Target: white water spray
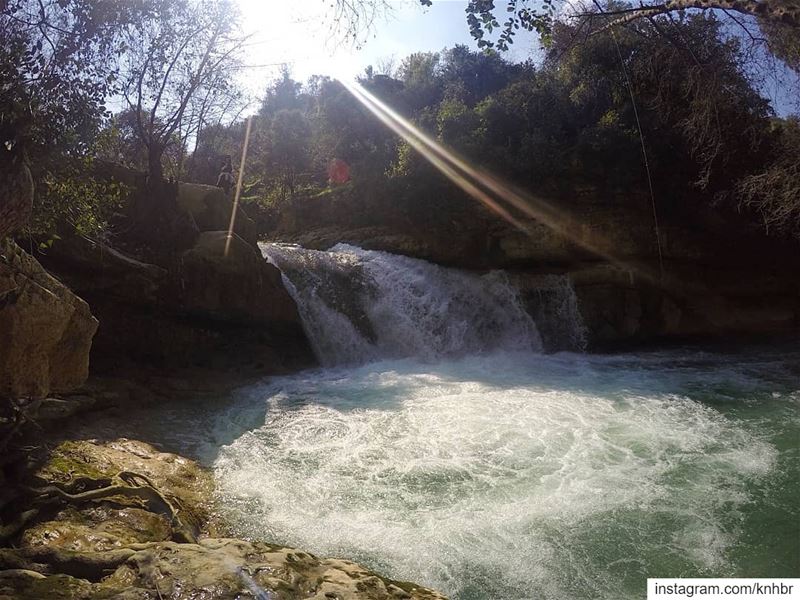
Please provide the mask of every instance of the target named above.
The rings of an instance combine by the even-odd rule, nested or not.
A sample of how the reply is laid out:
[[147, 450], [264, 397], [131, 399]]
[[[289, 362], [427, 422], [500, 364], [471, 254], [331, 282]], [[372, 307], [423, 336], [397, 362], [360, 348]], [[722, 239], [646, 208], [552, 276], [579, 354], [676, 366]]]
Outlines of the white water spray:
[[[494, 271], [482, 275], [437, 266], [417, 259], [341, 244], [326, 252], [265, 243], [262, 247], [265, 256], [282, 270], [287, 286], [298, 305], [310, 340], [321, 362], [326, 365], [359, 364], [385, 358], [414, 357], [429, 360], [497, 350], [538, 352], [542, 350], [542, 341], [535, 323], [523, 306], [518, 290], [503, 271]], [[543, 288], [550, 294], [562, 295], [555, 303], [574, 306], [574, 295], [568, 284], [558, 283], [551, 277]], [[580, 335], [571, 331], [566, 334], [573, 348], [580, 344]], [[580, 331], [578, 312], [573, 310], [571, 329]]]
[[459, 600], [595, 599], [614, 600], [642, 598], [647, 577], [747, 576], [753, 564], [778, 565], [775, 576], [785, 576], [792, 563], [775, 548], [797, 548], [789, 523], [798, 523], [796, 441], [800, 426], [795, 355], [749, 361], [686, 351], [605, 356], [569, 353], [541, 354], [543, 338], [578, 348], [584, 339], [574, 294], [564, 278], [516, 281], [502, 273], [469, 274], [402, 257], [340, 245], [328, 253], [265, 244], [264, 253], [281, 268], [317, 353], [331, 367], [278, 378], [241, 390], [234, 405], [212, 419], [213, 461], [222, 508], [240, 536], [283, 543], [325, 555], [352, 558], [386, 575], [432, 586]]

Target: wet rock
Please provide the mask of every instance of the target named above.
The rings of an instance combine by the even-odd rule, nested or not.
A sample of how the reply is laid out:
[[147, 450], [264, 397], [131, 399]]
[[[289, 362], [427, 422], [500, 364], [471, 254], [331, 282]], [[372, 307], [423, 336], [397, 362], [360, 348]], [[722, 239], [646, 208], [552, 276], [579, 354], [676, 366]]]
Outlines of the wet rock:
[[170, 542], [134, 545], [114, 572], [95, 581], [58, 574], [43, 575], [18, 569], [0, 571], [0, 594], [5, 589], [16, 598], [47, 600], [54, 598], [84, 599], [117, 598], [171, 598], [175, 600], [187, 600], [199, 598], [229, 599], [246, 598], [293, 600], [307, 599], [328, 600], [335, 598], [343, 600], [444, 600], [444, 596], [427, 588], [382, 577], [352, 562], [339, 559], [323, 559], [297, 550], [264, 543], [221, 538], [207, 538], [196, 544], [181, 544]]
[[[193, 462], [173, 454], [161, 453], [148, 444], [123, 438], [111, 442], [73, 441], [60, 444], [34, 475], [34, 483], [42, 494], [55, 487], [69, 491], [69, 497], [55, 495], [57, 502], [38, 505], [58, 509], [42, 511], [17, 538], [13, 548], [0, 549], [0, 598], [39, 600], [60, 599], [195, 599], [200, 598], [231, 599], [245, 598], [389, 600], [399, 599], [440, 600], [444, 596], [415, 584], [390, 580], [347, 560], [319, 558], [303, 551], [267, 543], [217, 537], [221, 529], [207, 503], [212, 484], [210, 476]], [[88, 499], [93, 491], [111, 489], [113, 481], [124, 481], [124, 473], [136, 473], [135, 487], [148, 486], [176, 507], [176, 519], [144, 501], [148, 496], [123, 493], [124, 484], [100, 497]], [[191, 520], [194, 528], [192, 540], [176, 534], [176, 522]]]
[[258, 542], [254, 543], [231, 539], [204, 539], [198, 545], [157, 544], [136, 554], [98, 587], [111, 590], [117, 587], [152, 589], [155, 580], [164, 597], [193, 598], [202, 596], [218, 598], [235, 598], [239, 594], [247, 594], [253, 597], [292, 599], [308, 598], [322, 600], [332, 598], [374, 600], [410, 598], [421, 600], [435, 600], [444, 598], [440, 594], [422, 587], [383, 578], [350, 561], [335, 559], [321, 559], [313, 555], [292, 549]]
[[785, 276], [780, 267], [753, 269], [743, 267], [711, 268], [698, 265], [666, 263], [664, 279], [655, 281], [641, 277], [636, 271], [603, 264], [576, 269], [569, 274], [578, 301], [579, 311], [588, 332], [590, 348], [612, 348], [621, 344], [658, 340], [677, 340], [744, 335], [763, 336], [777, 336], [796, 331], [800, 325], [800, 283]]
[[45, 264], [90, 303], [101, 323], [91, 349], [95, 372], [119, 372], [121, 367], [136, 365], [156, 366], [162, 369], [186, 369], [201, 368], [222, 371], [231, 369], [262, 373], [279, 371], [311, 364], [313, 360], [294, 302], [285, 289], [279, 271], [262, 258], [256, 246], [247, 243], [238, 236], [232, 237], [230, 255], [224, 256], [226, 231], [201, 233], [190, 247], [164, 267], [142, 262], [104, 244], [84, 238], [59, 241], [42, 258]]
[[92, 584], [88, 581], [61, 574], [48, 576], [27, 569], [10, 569], [0, 571], [0, 600], [74, 600], [91, 598]]
[[95, 400], [92, 396], [79, 395], [75, 394], [65, 398], [46, 398], [41, 401], [38, 406], [35, 415], [36, 421], [56, 421], [66, 419], [89, 408], [95, 404]]

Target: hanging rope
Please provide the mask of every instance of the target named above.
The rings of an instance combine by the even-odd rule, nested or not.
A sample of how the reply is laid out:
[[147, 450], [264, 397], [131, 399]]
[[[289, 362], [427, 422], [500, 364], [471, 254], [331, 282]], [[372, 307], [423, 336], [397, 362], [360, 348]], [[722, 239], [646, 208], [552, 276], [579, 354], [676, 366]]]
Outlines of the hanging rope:
[[647, 153], [637, 106], [630, 77], [624, 62], [615, 32], [612, 30], [610, 33], [616, 49], [617, 53], [629, 92], [639, 135], [641, 144], [644, 165], [647, 177], [651, 202], [655, 233], [658, 253], [660, 274], [662, 282], [664, 278], [664, 267], [659, 223], [654, 191]]

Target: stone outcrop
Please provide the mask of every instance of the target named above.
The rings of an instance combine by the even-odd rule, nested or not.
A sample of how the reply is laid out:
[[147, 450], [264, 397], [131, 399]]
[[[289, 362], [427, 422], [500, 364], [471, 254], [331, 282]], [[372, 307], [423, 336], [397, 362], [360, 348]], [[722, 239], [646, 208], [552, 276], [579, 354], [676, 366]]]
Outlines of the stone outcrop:
[[176, 291], [180, 303], [187, 310], [222, 319], [269, 323], [273, 322], [299, 323], [299, 316], [295, 304], [284, 288], [280, 271], [274, 266], [266, 262], [258, 250], [234, 233], [228, 243], [227, 231], [210, 231], [201, 234], [192, 248], [183, 253], [179, 269], [181, 285]]
[[413, 584], [390, 580], [347, 560], [320, 558], [302, 551], [263, 542], [249, 542], [219, 536], [225, 525], [215, 521], [208, 499], [213, 484], [209, 475], [192, 461], [133, 440], [119, 439], [103, 443], [90, 441], [61, 443], [31, 476], [29, 491], [39, 494], [27, 501], [27, 524], [12, 536], [14, 547], [0, 549], [0, 598], [86, 600], [105, 598], [134, 598], [138, 599], [253, 598], [340, 600], [443, 600], [441, 594]]
[[[214, 186], [198, 184], [181, 183], [178, 188], [177, 201], [177, 206], [191, 217], [200, 232], [228, 230], [233, 209], [233, 200], [226, 196], [222, 189]], [[257, 234], [255, 222], [246, 214], [242, 208], [238, 206], [234, 227], [234, 231], [247, 242], [253, 244], [257, 243]]]
[[709, 336], [780, 336], [796, 332], [800, 326], [800, 284], [783, 265], [772, 265], [761, 268], [742, 266], [738, 268], [666, 263], [664, 280], [655, 281], [644, 279], [636, 272], [611, 265], [588, 266], [568, 273], [578, 299], [579, 308], [592, 347], [601, 348], [638, 342], [701, 338]]
[[193, 245], [163, 267], [136, 260], [100, 242], [80, 237], [58, 240], [41, 260], [89, 303], [101, 322], [92, 350], [94, 365], [101, 370], [115, 370], [125, 363], [142, 363], [164, 369], [178, 368], [235, 369], [257, 374], [287, 370], [309, 364], [313, 361], [294, 302], [283, 286], [279, 272], [261, 257], [257, 248], [234, 234], [228, 255], [224, 255], [226, 231], [200, 233]]
[[9, 239], [0, 240], [0, 397], [44, 396], [51, 392], [66, 392], [82, 384], [88, 375], [89, 351], [98, 323], [91, 313], [87, 304], [56, 279], [47, 273], [39, 263]]

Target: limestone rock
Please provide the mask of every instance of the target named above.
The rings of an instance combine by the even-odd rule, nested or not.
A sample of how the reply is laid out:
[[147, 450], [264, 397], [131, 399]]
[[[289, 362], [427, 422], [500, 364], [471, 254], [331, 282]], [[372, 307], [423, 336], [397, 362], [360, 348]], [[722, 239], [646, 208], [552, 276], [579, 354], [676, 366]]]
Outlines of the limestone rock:
[[67, 398], [45, 398], [39, 404], [36, 410], [35, 419], [38, 421], [59, 421], [68, 418], [76, 413], [84, 411], [94, 405], [95, 399], [90, 396], [75, 394], [77, 395], [71, 395]]
[[172, 543], [159, 543], [133, 556], [97, 588], [109, 590], [129, 588], [145, 590], [153, 589], [156, 579], [161, 593], [166, 597], [185, 599], [200, 597], [235, 598], [246, 592], [257, 598], [307, 599], [324, 600], [340, 599], [377, 600], [413, 599], [420, 600], [442, 600], [443, 596], [426, 588], [383, 578], [350, 561], [335, 559], [321, 559], [305, 552], [264, 543], [212, 538], [203, 540], [197, 545], [180, 545]]
[[0, 397], [45, 396], [50, 392], [68, 391], [82, 384], [88, 375], [89, 353], [98, 322], [91, 314], [88, 305], [57, 280], [48, 274], [40, 264], [9, 239], [0, 241]]
[[163, 267], [137, 260], [103, 243], [82, 237], [59, 240], [41, 258], [44, 264], [89, 302], [100, 323], [92, 348], [94, 371], [118, 371], [121, 365], [131, 363], [152, 365], [164, 369], [197, 368], [221, 370], [234, 369], [261, 373], [278, 371], [313, 361], [294, 302], [285, 290], [279, 271], [265, 261], [256, 247], [234, 235], [228, 257], [224, 256], [226, 231], [200, 233], [190, 247]]
[[744, 266], [727, 268], [705, 268], [701, 265], [666, 263], [663, 281], [655, 281], [642, 277], [634, 270], [607, 264], [599, 264], [576, 269], [569, 274], [578, 302], [580, 314], [588, 331], [590, 348], [606, 348], [645, 340], [702, 338], [741, 335], [776, 336], [796, 331], [800, 322], [800, 283], [786, 275], [781, 269], [755, 268]]
[[163, 512], [154, 511], [152, 503], [143, 502], [144, 496], [124, 496], [112, 494], [95, 502], [68, 504], [51, 518], [34, 524], [22, 534], [19, 545], [22, 549], [57, 548], [73, 552], [102, 552], [133, 543], [162, 541], [184, 536], [194, 540], [201, 532], [216, 532], [218, 527], [210, 509], [208, 497], [213, 489], [212, 478], [193, 461], [174, 454], [162, 452], [143, 442], [120, 438], [109, 442], [79, 441], [63, 442], [53, 450], [46, 463], [34, 473], [32, 487], [67, 486], [76, 481], [83, 481], [83, 488], [70, 493], [77, 493], [106, 486], [120, 473], [134, 473], [145, 478], [137, 481], [138, 485], [150, 485], [165, 494], [176, 510], [175, 520]]
[[[120, 439], [109, 442], [82, 441], [61, 443], [35, 475], [33, 485], [46, 491], [46, 485], [70, 490], [73, 499], [67, 500], [55, 511], [43, 511], [18, 538], [13, 548], [0, 549], [0, 598], [39, 600], [149, 599], [170, 598], [175, 600], [205, 598], [234, 600], [238, 598], [344, 600], [444, 600], [439, 593], [414, 584], [387, 579], [348, 560], [319, 558], [309, 553], [264, 542], [251, 542], [220, 537], [207, 502], [212, 484], [211, 477], [190, 460], [172, 454], [162, 453], [142, 442]], [[120, 473], [136, 473], [138, 486], [147, 486], [176, 507], [176, 519], [169, 519], [156, 505], [141, 501], [144, 497], [114, 491], [102, 498], [81, 499], [79, 487], [90, 491], [100, 489]], [[194, 540], [177, 540], [175, 520], [187, 520], [193, 516]]]
[[224, 230], [201, 233], [194, 247], [183, 254], [180, 273], [181, 285], [180, 296], [182, 305], [189, 311], [202, 313], [228, 320], [242, 320], [266, 323], [274, 322], [299, 323], [299, 317], [295, 304], [283, 285], [280, 270], [266, 262], [255, 248], [236, 235], [231, 238], [227, 255], [225, 254], [227, 234]]
[[95, 583], [61, 574], [43, 576], [30, 570], [24, 572], [19, 569], [0, 571], [0, 599], [4, 591], [12, 593], [14, 598], [31, 600], [123, 598], [142, 599], [170, 598], [177, 600], [204, 598], [231, 600], [242, 598], [297, 600], [445, 600], [444, 596], [427, 588], [382, 577], [350, 561], [338, 559], [322, 559], [302, 551], [264, 543], [221, 538], [207, 538], [196, 544], [181, 544], [170, 542], [134, 545], [124, 561], [112, 574]]
[[[200, 232], [227, 230], [230, 222], [233, 205], [232, 199], [228, 198], [220, 188], [208, 185], [181, 183], [178, 189], [177, 203], [179, 208], [191, 216]], [[239, 207], [237, 211], [234, 229], [239, 236], [249, 243], [254, 244], [258, 241], [255, 222]]]

